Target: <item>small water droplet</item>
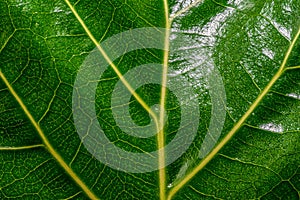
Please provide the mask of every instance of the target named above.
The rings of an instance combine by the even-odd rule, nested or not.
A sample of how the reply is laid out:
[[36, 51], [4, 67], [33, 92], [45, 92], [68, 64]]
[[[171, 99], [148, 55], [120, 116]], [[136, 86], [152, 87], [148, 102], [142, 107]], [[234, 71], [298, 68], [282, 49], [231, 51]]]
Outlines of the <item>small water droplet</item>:
[[271, 59], [275, 59], [274, 58], [275, 53], [271, 50], [266, 48], [263, 48], [262, 51], [262, 53]]
[[259, 126], [261, 129], [272, 132], [277, 133], [282, 133], [284, 130], [282, 126], [283, 125], [271, 123], [266, 123], [268, 124], [263, 124]]
[[290, 97], [300, 100], [300, 94], [291, 93], [286, 95], [288, 96], [289, 97]]

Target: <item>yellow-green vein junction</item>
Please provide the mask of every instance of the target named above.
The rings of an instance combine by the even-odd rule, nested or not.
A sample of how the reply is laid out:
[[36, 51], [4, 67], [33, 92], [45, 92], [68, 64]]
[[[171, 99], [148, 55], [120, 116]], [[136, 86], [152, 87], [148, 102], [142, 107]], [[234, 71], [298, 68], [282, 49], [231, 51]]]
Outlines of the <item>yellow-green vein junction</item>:
[[[298, 31], [290, 45], [287, 51], [280, 67], [276, 74], [273, 77], [247, 111], [234, 126], [229, 132], [211, 152], [200, 162], [198, 166], [197, 166], [185, 177], [174, 187], [169, 191], [167, 199], [171, 200], [174, 195], [188, 182], [200, 171], [205, 167], [222, 148], [226, 145], [239, 129], [243, 126], [245, 122], [251, 114], [256, 109], [263, 99], [268, 93], [272, 87], [276, 82], [283, 74], [287, 68], [286, 67], [287, 62], [290, 55], [293, 49], [300, 34], [300, 26], [298, 30]], [[294, 67], [294, 69], [298, 69], [298, 67]]]
[[44, 144], [44, 145], [48, 151], [65, 171], [78, 185], [86, 194], [90, 199], [99, 199], [89, 188], [79, 177], [67, 164], [59, 154], [53, 147], [47, 138], [40, 126], [36, 121], [29, 111], [26, 106], [23, 102], [22, 100], [15, 91], [12, 86], [7, 79], [4, 74], [0, 71], [0, 79], [2, 79], [4, 83], [7, 87], [10, 92], [18, 103], [38, 133]]
[[134, 90], [124, 77], [117, 67], [109, 57], [96, 39], [93, 35], [80, 16], [76, 10], [72, 5], [69, 0], [65, 0], [66, 3], [71, 10], [72, 12], [83, 28], [88, 36], [95, 45], [96, 47], [103, 56], [104, 58], [112, 68], [117, 75], [128, 90], [135, 98], [144, 109], [148, 112], [155, 122], [157, 127], [157, 130], [159, 130], [158, 120], [156, 115], [151, 109], [143, 100]]

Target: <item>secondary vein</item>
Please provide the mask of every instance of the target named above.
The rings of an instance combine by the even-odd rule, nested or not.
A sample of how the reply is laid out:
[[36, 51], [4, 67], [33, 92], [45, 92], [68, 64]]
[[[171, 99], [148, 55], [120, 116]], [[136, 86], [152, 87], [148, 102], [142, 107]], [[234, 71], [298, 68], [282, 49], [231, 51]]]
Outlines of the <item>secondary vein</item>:
[[174, 195], [188, 182], [200, 171], [211, 161], [214, 157], [232, 138], [239, 129], [243, 126], [245, 122], [261, 102], [268, 93], [272, 87], [285, 71], [286, 67], [286, 64], [291, 53], [299, 37], [300, 33], [300, 26], [296, 34], [287, 51], [280, 67], [276, 74], [275, 74], [267, 85], [254, 102], [246, 112], [234, 126], [229, 132], [215, 148], [202, 160], [198, 166], [197, 166], [186, 176], [174, 187], [170, 190], [167, 199], [171, 200]]
[[96, 47], [103, 56], [104, 58], [112, 68], [117, 75], [121, 81], [125, 86], [128, 90], [135, 98], [139, 103], [149, 114], [157, 125], [157, 129], [159, 130], [158, 120], [156, 115], [151, 109], [135, 91], [123, 76], [122, 74], [117, 67], [109, 57], [105, 51], [93, 35], [80, 16], [76, 10], [72, 5], [69, 0], [65, 0], [66, 4], [68, 5], [72, 12], [83, 28], [88, 36], [95, 45]]
[[3, 81], [4, 83], [7, 87], [10, 92], [19, 104], [22, 109], [36, 130], [37, 131], [45, 146], [48, 151], [65, 171], [78, 185], [86, 194], [90, 199], [99, 199], [87, 186], [78, 176], [67, 164], [60, 155], [53, 147], [47, 138], [40, 126], [36, 121], [29, 111], [26, 106], [11, 85], [3, 73], [0, 70], [0, 77]]
[[0, 147], [0, 151], [14, 151], [21, 150], [32, 149], [41, 147], [45, 147], [44, 146], [43, 144], [38, 144], [38, 145], [22, 146], [18, 147], [8, 146]]
[[300, 66], [292, 66], [294, 67], [289, 67], [285, 68], [286, 72], [288, 70], [291, 70], [300, 69]]

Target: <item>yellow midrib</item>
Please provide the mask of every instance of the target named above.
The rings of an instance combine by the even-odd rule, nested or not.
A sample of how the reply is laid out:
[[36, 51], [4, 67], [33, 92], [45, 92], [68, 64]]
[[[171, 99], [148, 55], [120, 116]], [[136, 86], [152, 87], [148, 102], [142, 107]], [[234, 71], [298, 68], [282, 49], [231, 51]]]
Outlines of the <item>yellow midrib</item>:
[[160, 131], [157, 136], [158, 149], [160, 149], [158, 157], [159, 171], [158, 170], [159, 176], [159, 188], [160, 200], [165, 200], [166, 198], [166, 179], [165, 158], [165, 153], [164, 149], [165, 143], [165, 139], [164, 124], [166, 97], [167, 87], [167, 81], [169, 54], [169, 45], [170, 47], [169, 41], [170, 31], [169, 10], [168, 1], [164, 0], [164, 8], [166, 28], [164, 43], [163, 66], [162, 73], [161, 87], [160, 106], [160, 114], [159, 119]]
[[6, 86], [15, 99], [19, 104], [22, 109], [38, 133], [44, 144], [46, 148], [59, 164], [66, 172], [78, 185], [86, 194], [90, 199], [99, 199], [88, 187], [67, 164], [60, 155], [53, 147], [45, 135], [40, 126], [36, 121], [29, 111], [25, 105], [22, 100], [15, 91], [12, 86], [6, 78], [4, 74], [0, 71], [0, 77], [3, 81]]

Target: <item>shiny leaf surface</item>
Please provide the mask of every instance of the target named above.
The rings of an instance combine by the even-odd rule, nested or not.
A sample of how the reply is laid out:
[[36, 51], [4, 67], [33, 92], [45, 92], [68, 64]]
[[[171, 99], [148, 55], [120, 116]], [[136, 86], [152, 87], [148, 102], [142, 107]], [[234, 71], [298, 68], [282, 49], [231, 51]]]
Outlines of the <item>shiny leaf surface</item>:
[[[300, 20], [300, 2], [296, 0], [218, 0], [126, 1], [57, 0], [53, 1], [11, 0], [0, 0], [1, 19], [0, 26], [0, 199], [197, 199], [299, 199], [300, 187], [300, 144], [300, 77]], [[192, 87], [195, 94], [187, 105], [191, 106], [194, 99], [198, 102], [200, 117], [192, 119], [198, 121], [196, 135], [188, 149], [177, 159], [165, 168], [144, 173], [130, 173], [117, 170], [97, 160], [81, 141], [75, 125], [72, 107], [75, 81], [81, 67], [92, 52], [103, 54], [97, 45], [120, 33], [146, 27], [171, 28], [164, 35], [161, 49], [153, 48], [137, 49], [112, 60], [117, 69], [107, 68], [99, 78], [94, 102], [97, 119], [107, 137], [114, 145], [129, 152], [142, 153], [155, 151], [165, 144], [170, 144], [181, 127], [183, 108], [177, 93], [181, 93], [186, 98], [187, 87]], [[145, 138], [140, 138], [127, 134], [124, 127], [120, 127], [113, 113], [112, 101], [122, 97], [113, 95], [113, 91], [120, 79], [118, 72], [125, 77], [128, 72], [148, 63], [160, 63], [162, 72], [168, 66], [170, 77], [181, 77], [189, 82], [189, 86], [178, 80], [174, 90], [167, 89], [164, 95], [161, 84], [147, 84], [134, 90], [128, 103], [130, 116], [135, 125], [146, 128], [154, 118], [146, 107], [153, 108], [164, 100], [165, 120], [164, 132]], [[142, 76], [137, 72], [135, 77], [126, 82], [131, 85]], [[177, 43], [179, 33], [185, 37], [185, 42]], [[167, 160], [174, 155], [165, 154]], [[132, 165], [131, 161], [125, 160], [125, 164]], [[116, 49], [120, 43], [110, 49]], [[159, 116], [162, 109], [157, 109]], [[128, 122], [121, 117], [121, 122]], [[184, 141], [177, 146], [185, 145]], [[212, 82], [209, 77], [215, 77]]]

